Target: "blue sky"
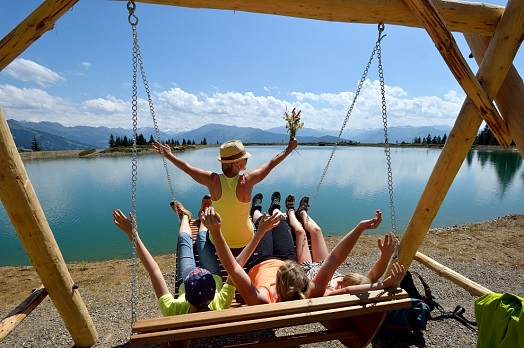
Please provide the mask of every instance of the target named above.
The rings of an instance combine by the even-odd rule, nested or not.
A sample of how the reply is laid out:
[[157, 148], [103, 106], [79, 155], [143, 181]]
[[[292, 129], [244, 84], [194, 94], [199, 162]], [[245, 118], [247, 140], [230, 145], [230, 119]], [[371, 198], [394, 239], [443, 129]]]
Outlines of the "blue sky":
[[[308, 128], [339, 130], [346, 115], [378, 35], [376, 25], [327, 22], [241, 12], [183, 8], [137, 3], [138, 32], [144, 67], [152, 94], [158, 123], [161, 129], [192, 129], [211, 123], [256, 127], [265, 129], [284, 125], [283, 113], [295, 107], [302, 110], [302, 118]], [[58, 122], [66, 126], [82, 125], [131, 128], [132, 34], [125, 1], [92, 0], [79, 2], [57, 22], [54, 29], [46, 33], [0, 73], [0, 105], [8, 119]], [[388, 126], [453, 125], [465, 95], [448, 68], [425, 30], [386, 25], [382, 48], [382, 59], [387, 90]], [[380, 92], [375, 60], [345, 129], [381, 128]], [[4, 37], [42, 2], [31, 0], [1, 0], [0, 5], [0, 36]], [[140, 83], [138, 91], [140, 99], [139, 126], [152, 126], [144, 88]], [[520, 51], [514, 63], [519, 73], [524, 74], [524, 55]], [[470, 53], [461, 34], [454, 35], [465, 57]], [[467, 59], [474, 73], [478, 68], [473, 59]], [[496, 0], [489, 3], [505, 6], [505, 1]]]

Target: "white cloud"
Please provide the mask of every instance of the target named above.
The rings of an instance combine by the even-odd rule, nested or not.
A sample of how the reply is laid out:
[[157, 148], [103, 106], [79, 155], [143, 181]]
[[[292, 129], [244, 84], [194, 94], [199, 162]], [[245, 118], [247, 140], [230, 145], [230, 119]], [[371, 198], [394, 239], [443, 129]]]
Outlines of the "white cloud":
[[85, 70], [89, 70], [92, 66], [92, 64], [88, 62], [81, 62], [81, 65]]
[[[262, 96], [249, 92], [244, 93], [215, 91], [210, 94], [203, 93], [193, 94], [173, 86], [170, 90], [152, 92], [153, 108], [158, 125], [162, 129], [194, 129], [206, 124], [216, 123], [266, 129], [278, 126], [284, 126], [283, 116], [285, 111], [294, 108], [302, 110], [302, 118], [307, 128], [339, 130], [347, 115], [355, 96], [354, 92], [327, 93], [293, 92], [285, 98], [278, 96]], [[41, 89], [22, 89], [6, 84], [0, 86], [0, 103], [8, 117], [20, 120], [59, 122], [67, 126], [78, 125], [120, 127], [131, 128], [132, 113], [130, 100], [119, 99], [111, 95], [76, 103], [64, 98], [52, 95]], [[453, 91], [447, 92], [443, 97], [429, 96], [410, 98], [402, 88], [397, 86], [386, 86], [388, 126], [453, 125], [464, 98]], [[380, 85], [378, 81], [365, 81], [347, 122], [345, 129], [379, 128], [383, 126], [382, 117]], [[153, 125], [147, 100], [138, 99], [138, 127]]]
[[35, 62], [21, 58], [17, 58], [4, 69], [4, 72], [12, 78], [16, 80], [27, 82], [33, 82], [44, 88], [49, 84], [57, 83], [65, 80], [65, 78], [53, 71]]

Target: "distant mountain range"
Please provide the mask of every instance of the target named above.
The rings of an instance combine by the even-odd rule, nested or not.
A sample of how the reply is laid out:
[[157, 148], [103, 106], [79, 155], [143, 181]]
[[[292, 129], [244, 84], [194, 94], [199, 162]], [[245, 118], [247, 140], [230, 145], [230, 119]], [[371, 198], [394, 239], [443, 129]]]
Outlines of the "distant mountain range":
[[[99, 149], [107, 148], [111, 134], [115, 137], [132, 137], [132, 130], [120, 128], [96, 127], [80, 126], [66, 127], [58, 123], [18, 121], [10, 119], [8, 123], [18, 148], [30, 149], [34, 138], [42, 150], [73, 150], [94, 148]], [[265, 130], [249, 127], [241, 127], [216, 124], [209, 124], [193, 130], [180, 132], [172, 131], [160, 131], [162, 140], [193, 140], [198, 144], [205, 138], [208, 144], [222, 143], [231, 139], [238, 139], [246, 143], [287, 143], [289, 138], [285, 127], [277, 127]], [[451, 127], [439, 126], [432, 126], [416, 127], [405, 126], [388, 128], [389, 143], [413, 142], [416, 137], [439, 136], [450, 133]], [[381, 128], [369, 130], [351, 130], [344, 132], [341, 141], [351, 141], [361, 143], [384, 143], [384, 132]], [[338, 131], [303, 128], [297, 133], [297, 140], [301, 143], [335, 142], [338, 137]], [[137, 131], [147, 139], [153, 136], [156, 140], [156, 133], [154, 128], [142, 128]]]

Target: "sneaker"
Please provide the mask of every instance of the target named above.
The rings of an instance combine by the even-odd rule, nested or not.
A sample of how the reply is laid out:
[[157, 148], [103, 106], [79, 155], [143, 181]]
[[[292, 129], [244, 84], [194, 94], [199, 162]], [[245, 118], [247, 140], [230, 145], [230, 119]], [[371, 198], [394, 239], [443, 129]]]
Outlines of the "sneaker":
[[299, 207], [296, 211], [296, 216], [299, 221], [302, 221], [301, 216], [301, 212], [303, 211], [307, 212], [309, 208], [309, 197], [307, 196], [305, 196], [300, 200]]
[[271, 197], [271, 203], [270, 207], [268, 211], [269, 215], [273, 215], [272, 214], [275, 208], [280, 210], [281, 206], [280, 205], [281, 196], [280, 192], [273, 192], [272, 196]]
[[263, 195], [262, 193], [258, 193], [253, 196], [252, 201], [250, 212], [250, 215], [253, 216], [255, 210], [263, 211], [262, 210], [262, 203]]

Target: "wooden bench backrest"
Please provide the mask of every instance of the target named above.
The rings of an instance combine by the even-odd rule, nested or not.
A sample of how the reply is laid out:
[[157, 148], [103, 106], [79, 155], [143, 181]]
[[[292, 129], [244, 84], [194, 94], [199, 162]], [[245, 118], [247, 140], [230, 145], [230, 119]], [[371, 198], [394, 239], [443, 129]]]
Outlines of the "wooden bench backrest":
[[372, 291], [357, 295], [342, 295], [254, 306], [246, 306], [222, 311], [204, 312], [160, 318], [140, 320], [135, 323], [131, 340], [132, 345], [138, 345], [171, 341], [182, 341], [200, 338], [204, 338], [266, 329], [271, 329], [317, 322], [331, 322], [342, 319], [345, 323], [349, 323], [348, 318], [376, 313], [384, 313], [389, 310], [407, 307], [411, 305], [406, 292], [400, 289], [393, 293], [387, 293], [383, 291]]

